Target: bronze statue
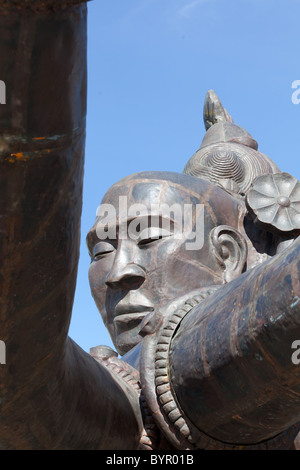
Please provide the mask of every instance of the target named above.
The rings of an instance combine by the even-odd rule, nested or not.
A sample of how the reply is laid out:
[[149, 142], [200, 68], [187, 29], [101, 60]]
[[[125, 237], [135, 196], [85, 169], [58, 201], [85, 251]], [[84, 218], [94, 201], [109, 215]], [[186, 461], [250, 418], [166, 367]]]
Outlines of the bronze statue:
[[0, 281], [1, 303], [1, 339], [6, 345], [6, 365], [0, 365], [0, 443], [1, 449], [153, 449], [297, 449], [297, 435], [300, 429], [300, 367], [291, 360], [294, 341], [300, 339], [299, 286], [300, 183], [290, 175], [281, 172], [271, 159], [259, 152], [257, 143], [245, 130], [236, 125], [213, 91], [208, 92], [204, 106], [204, 123], [207, 131], [200, 148], [186, 165], [182, 174], [167, 172], [143, 172], [126, 177], [111, 187], [100, 204], [96, 220], [86, 238], [91, 259], [89, 275], [92, 294], [116, 349], [96, 345], [88, 355], [67, 336], [74, 294], [78, 258], [85, 131], [86, 51], [86, 4], [79, 1], [6, 2], [1, 0], [1, 58], [4, 83], [11, 84], [9, 105], [0, 107], [1, 136], [1, 179], [0, 220], [1, 254]]

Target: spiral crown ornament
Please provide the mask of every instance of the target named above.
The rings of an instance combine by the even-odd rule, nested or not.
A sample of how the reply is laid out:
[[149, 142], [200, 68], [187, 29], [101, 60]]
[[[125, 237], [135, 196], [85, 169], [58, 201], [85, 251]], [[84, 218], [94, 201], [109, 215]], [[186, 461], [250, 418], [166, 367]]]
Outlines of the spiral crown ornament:
[[207, 93], [204, 105], [204, 122], [207, 132], [198, 151], [193, 155], [184, 167], [183, 173], [200, 178], [206, 179], [222, 187], [226, 190], [232, 193], [244, 196], [250, 188], [253, 181], [256, 177], [266, 174], [278, 173], [281, 171], [270, 158], [258, 151], [258, 144], [246, 130], [235, 124], [214, 91], [211, 90]]

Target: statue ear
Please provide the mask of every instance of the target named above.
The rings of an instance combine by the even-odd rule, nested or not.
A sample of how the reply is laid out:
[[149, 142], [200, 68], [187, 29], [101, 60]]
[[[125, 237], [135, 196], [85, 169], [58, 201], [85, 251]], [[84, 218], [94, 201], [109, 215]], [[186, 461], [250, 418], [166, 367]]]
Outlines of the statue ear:
[[224, 270], [224, 281], [227, 283], [239, 276], [243, 271], [247, 260], [248, 250], [246, 241], [239, 231], [229, 226], [222, 225], [213, 229], [210, 234], [210, 239], [216, 259]]

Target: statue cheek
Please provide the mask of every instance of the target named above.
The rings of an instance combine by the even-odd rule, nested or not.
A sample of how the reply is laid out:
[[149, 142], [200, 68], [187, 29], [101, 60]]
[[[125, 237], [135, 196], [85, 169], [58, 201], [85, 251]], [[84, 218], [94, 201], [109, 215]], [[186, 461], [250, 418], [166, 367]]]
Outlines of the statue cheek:
[[106, 285], [105, 283], [108, 276], [111, 270], [112, 266], [112, 261], [107, 257], [96, 261], [92, 261], [89, 268], [88, 274], [90, 286], [92, 291], [96, 289], [106, 289]]

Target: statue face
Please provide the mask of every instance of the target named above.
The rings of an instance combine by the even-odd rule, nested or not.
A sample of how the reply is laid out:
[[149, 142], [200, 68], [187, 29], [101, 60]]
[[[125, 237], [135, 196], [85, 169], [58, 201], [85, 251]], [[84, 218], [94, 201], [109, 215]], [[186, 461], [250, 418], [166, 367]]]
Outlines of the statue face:
[[[92, 259], [89, 271], [89, 278], [92, 294], [106, 326], [119, 353], [124, 354], [143, 339], [139, 334], [141, 323], [147, 314], [155, 309], [164, 309], [175, 300], [187, 295], [193, 291], [223, 283], [222, 270], [216, 259], [209, 241], [209, 234], [216, 225], [216, 218], [209, 204], [202, 205], [205, 198], [201, 201], [198, 194], [190, 189], [168, 181], [134, 179], [130, 182], [125, 179], [110, 189], [106, 195], [100, 207], [110, 208], [102, 204], [110, 204], [113, 210], [104, 213], [98, 217], [94, 226], [88, 235], [88, 244]], [[172, 206], [183, 215], [185, 207], [187, 214], [193, 206], [192, 224], [188, 214], [179, 232], [180, 217], [174, 217], [174, 212], [160, 209]], [[200, 239], [198, 241], [193, 233], [196, 229]], [[196, 207], [199, 209], [197, 218]]]

